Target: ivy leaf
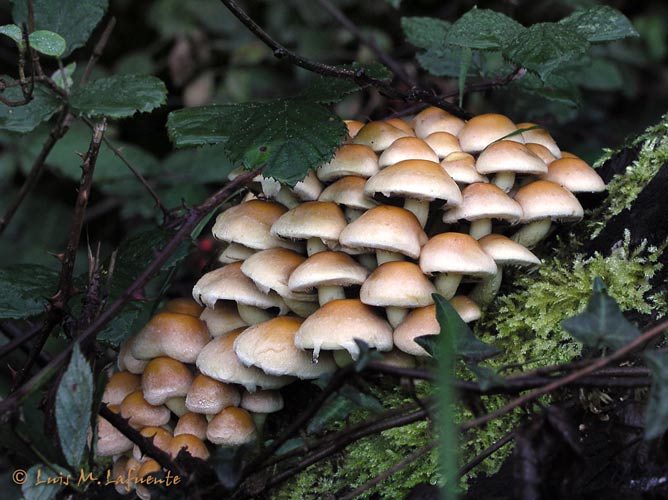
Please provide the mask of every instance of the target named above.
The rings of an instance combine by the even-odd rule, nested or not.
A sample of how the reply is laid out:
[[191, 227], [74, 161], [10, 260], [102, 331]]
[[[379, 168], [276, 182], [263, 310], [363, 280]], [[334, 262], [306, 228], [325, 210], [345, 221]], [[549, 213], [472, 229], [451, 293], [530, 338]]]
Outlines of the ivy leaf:
[[47, 30], [39, 30], [29, 34], [29, 39], [31, 47], [42, 54], [53, 57], [60, 57], [66, 51], [66, 42], [64, 38], [58, 34]]
[[12, 39], [19, 47], [19, 48], [23, 49], [23, 42], [22, 31], [20, 27], [14, 24], [9, 24], [11, 25], [6, 25], [0, 26], [0, 34], [4, 35]]
[[[32, 131], [42, 122], [49, 119], [62, 105], [61, 101], [50, 91], [40, 84], [33, 88], [32, 100], [22, 106], [11, 107], [3, 105], [0, 106], [0, 128], [8, 130], [12, 132], [25, 133]], [[20, 88], [17, 86], [4, 89], [3, 96], [12, 101], [18, 102], [23, 100], [23, 95]], [[8, 82], [12, 80], [6, 77], [2, 77]]]
[[609, 296], [600, 278], [595, 278], [594, 291], [584, 312], [574, 317], [562, 320], [562, 327], [572, 335], [578, 341], [588, 346], [598, 349], [606, 347], [614, 349], [620, 348], [641, 334], [639, 330], [624, 317], [616, 301]]
[[450, 29], [451, 23], [436, 18], [426, 17], [401, 17], [401, 25], [408, 42], [417, 47], [423, 49], [433, 49], [442, 47]]
[[382, 360], [382, 355], [378, 351], [374, 349], [372, 350], [367, 343], [360, 339], [354, 337], [354, 341], [358, 347], [359, 351], [359, 355], [357, 360], [355, 362], [355, 371], [359, 373], [363, 371], [369, 362], [376, 360]]
[[113, 118], [120, 118], [132, 116], [137, 112], [149, 112], [162, 105], [166, 102], [167, 91], [163, 82], [157, 77], [146, 75], [116, 75], [92, 81], [84, 86], [73, 90], [70, 101], [72, 108], [82, 114], [93, 117], [102, 116]]
[[561, 20], [560, 24], [566, 26], [576, 32], [590, 42], [595, 43], [606, 42], [631, 37], [638, 37], [639, 35], [627, 17], [617, 10], [609, 6], [600, 5], [584, 9], [577, 10], [567, 17]]
[[62, 451], [69, 464], [75, 469], [80, 466], [86, 446], [88, 430], [91, 419], [94, 387], [92, 371], [87, 361], [79, 349], [79, 345], [75, 344], [68, 367], [62, 378], [56, 395], [55, 414], [58, 432]]
[[505, 15], [494, 10], [473, 8], [454, 22], [445, 39], [445, 43], [456, 46], [479, 50], [498, 50], [504, 48], [515, 38], [526, 30], [521, 24]]
[[645, 416], [645, 432], [644, 437], [648, 440], [660, 437], [668, 428], [668, 353], [655, 351], [648, 351], [643, 355], [652, 373], [652, 379], [653, 381]]
[[330, 397], [327, 401], [316, 413], [307, 426], [307, 434], [315, 434], [320, 432], [327, 427], [330, 423], [344, 421], [357, 406], [347, 398], [339, 397]]
[[[72, 473], [66, 469], [57, 465], [53, 465], [54, 470], [43, 464], [39, 463], [31, 467], [26, 473], [25, 480], [21, 486], [21, 491], [25, 500], [51, 500], [63, 489], [64, 485], [58, 480], [61, 474], [65, 478]], [[52, 479], [51, 484], [46, 480]]]
[[470, 363], [466, 365], [475, 376], [476, 376], [480, 389], [484, 391], [496, 387], [503, 387], [507, 386], [507, 382], [505, 378], [500, 375], [497, 371], [490, 367], [481, 365], [474, 363]]
[[58, 273], [46, 267], [32, 264], [19, 264], [0, 269], [0, 318], [23, 319], [43, 313], [47, 303], [46, 298], [50, 296], [55, 292], [58, 278]]
[[[104, 15], [108, 6], [108, 0], [60, 0], [56, 1], [50, 0], [33, 0], [34, 17], [36, 30], [47, 30], [59, 34], [66, 41], [66, 47], [61, 57], [66, 57], [75, 49], [83, 46], [88, 40], [92, 32]], [[28, 15], [27, 2], [23, 0], [14, 0], [13, 16], [14, 22], [18, 25], [28, 21]]]
[[350, 385], [344, 385], [338, 392], [339, 395], [349, 400], [357, 406], [371, 411], [375, 413], [380, 413], [385, 409], [378, 399], [371, 395], [360, 391], [359, 389]]
[[512, 61], [536, 73], [544, 80], [556, 69], [581, 57], [587, 50], [590, 43], [576, 32], [564, 25], [553, 23], [538, 23], [523, 31], [508, 44], [503, 51], [504, 55]]

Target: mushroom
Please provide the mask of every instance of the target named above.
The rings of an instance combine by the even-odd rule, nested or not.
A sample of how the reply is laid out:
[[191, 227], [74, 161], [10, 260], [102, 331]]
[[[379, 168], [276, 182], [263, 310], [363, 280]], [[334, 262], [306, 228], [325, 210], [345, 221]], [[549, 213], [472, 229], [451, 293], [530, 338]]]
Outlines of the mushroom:
[[428, 107], [417, 114], [413, 120], [413, 126], [417, 137], [424, 138], [436, 132], [446, 132], [456, 136], [465, 125], [464, 121], [457, 117], [437, 107]]
[[561, 158], [561, 152], [556, 142], [545, 128], [541, 127], [534, 123], [524, 122], [516, 125], [518, 129], [533, 129], [531, 130], [523, 130], [521, 134], [525, 142], [528, 143], [538, 144], [544, 147], [556, 158]]
[[501, 140], [490, 145], [482, 151], [476, 162], [476, 170], [482, 175], [496, 174], [492, 182], [507, 193], [512, 190], [516, 174], [540, 175], [547, 173], [547, 167], [544, 161], [529, 150], [525, 145], [509, 140]]
[[169, 399], [179, 397], [185, 397], [193, 381], [193, 375], [185, 364], [173, 359], [166, 357], [157, 357], [149, 362], [143, 373], [141, 381], [143, 395], [145, 400], [150, 404], [155, 406], [165, 404]]
[[356, 176], [347, 176], [341, 178], [323, 190], [319, 198], [319, 201], [333, 202], [339, 205], [343, 205], [346, 218], [349, 223], [357, 219], [364, 211], [373, 208], [379, 204], [364, 193], [364, 188], [366, 183], [366, 179]]
[[174, 436], [182, 434], [192, 434], [203, 440], [206, 439], [206, 433], [207, 421], [203, 414], [188, 412], [183, 415], [179, 418], [175, 427], [174, 428]]
[[438, 163], [439, 159], [437, 154], [433, 150], [425, 141], [416, 137], [403, 137], [395, 141], [386, 149], [382, 153], [379, 158], [378, 163], [381, 169], [405, 160], [424, 160]]
[[239, 315], [236, 304], [231, 301], [221, 301], [216, 303], [215, 309], [209, 308], [205, 308], [199, 318], [205, 322], [211, 336], [215, 338], [226, 334], [238, 328], [248, 326], [248, 323], [243, 320]]
[[379, 171], [378, 161], [378, 157], [374, 151], [368, 146], [359, 144], [343, 144], [337, 151], [333, 159], [329, 162], [319, 167], [317, 171], [317, 175], [320, 180], [324, 182], [330, 182], [342, 177], [351, 176], [357, 176], [365, 178], [370, 177]]
[[110, 405], [120, 405], [124, 398], [129, 394], [141, 388], [141, 377], [128, 371], [121, 371], [114, 374], [109, 380], [104, 390], [101, 401]]
[[213, 443], [226, 446], [239, 446], [250, 442], [254, 440], [256, 436], [256, 428], [253, 420], [250, 414], [243, 408], [229, 407], [224, 409], [213, 418], [209, 423], [207, 429], [207, 439]]
[[488, 183], [489, 181], [487, 177], [480, 174], [475, 168], [475, 159], [471, 154], [462, 152], [454, 152], [445, 157], [440, 164], [441, 166], [459, 186], [475, 183]]
[[185, 405], [188, 411], [201, 414], [214, 414], [218, 413], [224, 408], [228, 406], [238, 406], [241, 398], [239, 392], [233, 385], [221, 382], [200, 373], [193, 381], [186, 395]]
[[[97, 421], [97, 437], [96, 454], [99, 456], [113, 456], [122, 454], [132, 449], [133, 444], [130, 440], [103, 417], [98, 416]], [[110, 404], [107, 409], [117, 414], [120, 410], [119, 405]]]
[[141, 375], [148, 362], [147, 360], [137, 359], [132, 354], [132, 350], [137, 336], [132, 336], [120, 345], [117, 364], [119, 370]]
[[240, 407], [250, 412], [253, 419], [256, 425], [256, 428], [261, 430], [264, 426], [265, 421], [268, 414], [277, 412], [283, 409], [284, 405], [284, 401], [280, 392], [275, 390], [264, 390], [253, 393], [244, 392]]
[[[462, 150], [469, 153], [477, 153], [482, 151], [491, 144], [517, 131], [517, 127], [510, 119], [505, 116], [498, 114], [489, 113], [476, 116], [467, 122], [457, 135], [461, 146]], [[524, 139], [520, 133], [506, 138], [507, 140], [515, 142], [524, 143]]]
[[370, 147], [375, 153], [386, 149], [396, 140], [403, 137], [413, 136], [414, 134], [398, 128], [384, 121], [373, 121], [366, 124], [357, 134], [353, 140], [353, 144], [360, 144]]
[[170, 413], [169, 409], [162, 405], [158, 406], [150, 405], [144, 398], [142, 391], [135, 391], [125, 397], [120, 406], [120, 413], [122, 417], [129, 420], [129, 425], [136, 428], [140, 428], [148, 426], [161, 426], [167, 424], [170, 419]]
[[348, 136], [351, 140], [352, 139], [356, 136], [359, 131], [364, 125], [364, 123], [356, 120], [343, 120], [346, 125], [348, 132]]
[[[141, 429], [140, 434], [145, 438], [151, 440], [153, 445], [164, 452], [168, 452], [170, 443], [171, 443], [173, 437], [170, 432], [161, 427], [152, 426], [148, 426]], [[135, 444], [132, 450], [132, 454], [135, 459], [140, 462], [143, 462], [150, 457], [143, 455], [139, 446]]]
[[582, 160], [575, 158], [561, 158], [549, 163], [547, 173], [541, 179], [557, 183], [572, 193], [588, 192], [586, 193], [600, 192], [605, 190], [605, 183], [595, 170]]
[[181, 452], [183, 450], [193, 457], [203, 460], [208, 460], [210, 454], [206, 445], [200, 437], [192, 434], [184, 434], [186, 433], [174, 436], [170, 443], [167, 451], [172, 459], [176, 459]]
[[440, 160], [455, 152], [462, 152], [457, 136], [447, 132], [434, 132], [423, 139], [437, 155]]
[[190, 297], [182, 297], [169, 300], [163, 307], [160, 312], [169, 312], [190, 315], [195, 317], [199, 317], [204, 308]]

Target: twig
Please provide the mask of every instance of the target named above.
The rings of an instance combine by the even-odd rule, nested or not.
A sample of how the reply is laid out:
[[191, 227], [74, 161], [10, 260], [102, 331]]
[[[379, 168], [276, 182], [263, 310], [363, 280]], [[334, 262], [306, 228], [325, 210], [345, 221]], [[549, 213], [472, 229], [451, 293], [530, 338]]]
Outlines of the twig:
[[[28, 347], [24, 345], [37, 335], [41, 329], [41, 325], [32, 328], [26, 333], [24, 333], [14, 325], [8, 322], [2, 322], [0, 325], [0, 329], [10, 341], [0, 347], [0, 359], [2, 359], [9, 354], [21, 347], [27, 355], [30, 352]], [[36, 361], [37, 365], [41, 367], [45, 366], [49, 360], [42, 352]]]
[[465, 475], [486, 459], [511, 441], [514, 437], [515, 431], [513, 430], [488, 447], [466, 464], [459, 469], [458, 476], [460, 477]]
[[458, 117], [467, 119], [471, 117], [470, 113], [430, 91], [416, 86], [404, 93], [393, 87], [391, 83], [371, 77], [362, 70], [352, 70], [325, 64], [305, 58], [291, 51], [276, 41], [266, 32], [233, 0], [220, 0], [224, 5], [259, 39], [273, 51], [274, 56], [280, 59], [285, 59], [295, 65], [315, 73], [325, 76], [351, 81], [361, 86], [372, 85], [389, 98], [413, 102], [425, 102], [440, 107]]
[[[527, 69], [517, 65], [512, 72], [505, 76], [499, 77], [491, 80], [475, 83], [468, 85], [464, 88], [464, 93], [481, 92], [498, 88], [505, 86], [516, 80], [520, 79], [526, 74]], [[457, 96], [460, 92], [457, 90], [442, 95], [444, 98]]]
[[116, 23], [115, 17], [112, 17], [107, 24], [95, 46], [86, 66], [79, 82], [80, 86], [84, 85], [88, 80], [96, 63], [101, 56], [107, 44]]
[[319, 4], [327, 11], [359, 41], [370, 49], [383, 64], [389, 68], [400, 81], [410, 86], [415, 85], [402, 67], [379, 46], [374, 38], [367, 36], [339, 9], [328, 0], [318, 0]]

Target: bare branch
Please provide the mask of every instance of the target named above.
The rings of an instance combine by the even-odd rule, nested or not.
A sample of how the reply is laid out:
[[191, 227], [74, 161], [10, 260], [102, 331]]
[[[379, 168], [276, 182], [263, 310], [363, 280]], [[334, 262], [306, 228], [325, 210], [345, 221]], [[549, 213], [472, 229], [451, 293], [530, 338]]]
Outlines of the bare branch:
[[96, 63], [101, 56], [107, 44], [116, 23], [115, 17], [112, 17], [108, 22], [98, 41], [95, 46], [80, 80], [78, 85], [84, 85], [88, 80]]

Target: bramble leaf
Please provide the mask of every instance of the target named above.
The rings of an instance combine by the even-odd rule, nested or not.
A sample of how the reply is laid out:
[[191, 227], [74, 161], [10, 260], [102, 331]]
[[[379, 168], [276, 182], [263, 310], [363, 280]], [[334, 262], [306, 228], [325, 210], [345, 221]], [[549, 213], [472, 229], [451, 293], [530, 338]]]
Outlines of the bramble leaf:
[[[46, 465], [39, 463], [30, 468], [27, 472], [24, 481], [21, 486], [21, 491], [25, 500], [50, 500], [54, 498], [58, 492], [64, 488], [64, 484], [58, 481], [61, 473], [64, 479], [71, 473], [66, 469], [57, 465], [52, 466], [57, 470], [53, 470]], [[47, 481], [51, 478], [51, 482]]]
[[499, 12], [488, 9], [473, 8], [453, 23], [445, 39], [445, 43], [456, 46], [480, 50], [496, 50], [503, 49], [515, 38], [526, 30], [520, 23]]
[[401, 17], [401, 25], [408, 42], [415, 46], [422, 49], [433, 49], [442, 47], [451, 25], [451, 23], [436, 18], [426, 17]]
[[[0, 105], [0, 129], [5, 129], [13, 132], [26, 133], [35, 129], [39, 124], [48, 119], [61, 107], [62, 103], [51, 91], [47, 90], [44, 86], [36, 85], [33, 90], [32, 100], [23, 105], [13, 107]], [[18, 102], [23, 100], [23, 95], [19, 86], [6, 88], [3, 93], [3, 96], [12, 101]], [[11, 80], [6, 77], [2, 77], [9, 83]]]
[[55, 293], [58, 277], [58, 273], [46, 267], [32, 264], [19, 264], [0, 269], [0, 318], [23, 319], [43, 313], [47, 303], [46, 298]]
[[612, 41], [630, 37], [638, 37], [638, 33], [631, 23], [629, 19], [617, 10], [609, 6], [601, 5], [577, 10], [567, 17], [558, 22], [563, 25], [566, 26], [576, 32], [587, 40], [592, 43], [596, 43]]

